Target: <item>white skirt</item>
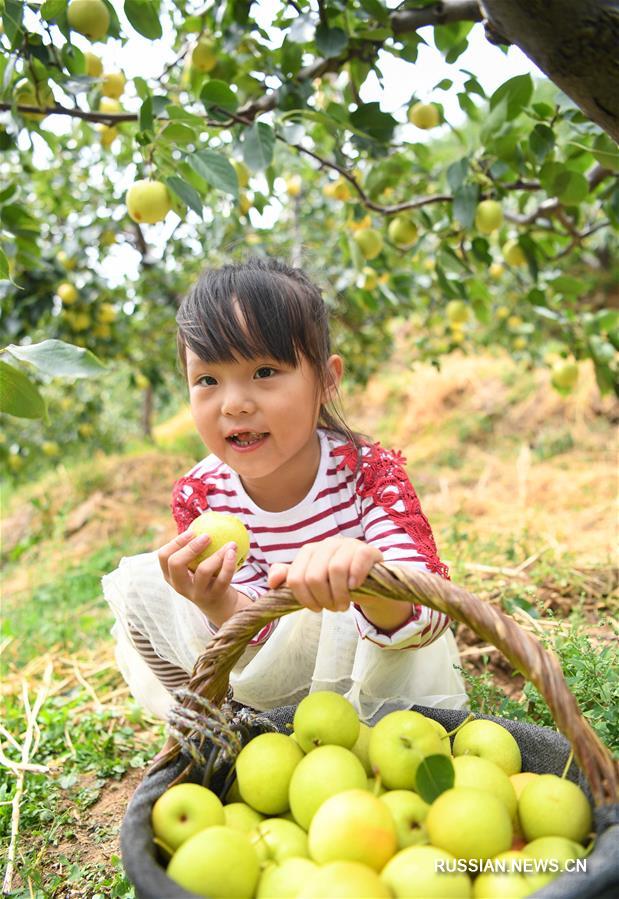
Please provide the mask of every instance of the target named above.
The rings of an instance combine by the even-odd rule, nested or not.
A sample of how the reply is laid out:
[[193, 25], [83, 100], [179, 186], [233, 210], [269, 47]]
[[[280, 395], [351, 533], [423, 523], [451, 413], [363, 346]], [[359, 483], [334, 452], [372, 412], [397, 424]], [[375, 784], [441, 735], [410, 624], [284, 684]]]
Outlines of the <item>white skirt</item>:
[[[248, 647], [231, 672], [230, 681], [235, 701], [259, 710], [297, 703], [310, 691], [333, 690], [351, 700], [363, 721], [371, 722], [379, 714], [416, 705], [459, 709], [467, 706], [465, 686], [459, 670], [459, 656], [453, 635], [449, 629], [431, 645], [417, 650], [384, 649], [359, 636], [351, 609], [344, 612], [323, 611], [318, 613], [303, 609], [282, 617], [265, 644]], [[128, 631], [128, 621], [147, 636], [159, 656], [190, 674], [197, 659], [213, 636], [201, 611], [187, 599], [173, 590], [164, 579], [155, 552], [121, 559], [120, 567], [102, 579], [103, 591], [116, 619], [111, 631], [116, 641], [116, 657], [119, 668], [137, 702], [164, 720], [174, 700], [134, 647]]]

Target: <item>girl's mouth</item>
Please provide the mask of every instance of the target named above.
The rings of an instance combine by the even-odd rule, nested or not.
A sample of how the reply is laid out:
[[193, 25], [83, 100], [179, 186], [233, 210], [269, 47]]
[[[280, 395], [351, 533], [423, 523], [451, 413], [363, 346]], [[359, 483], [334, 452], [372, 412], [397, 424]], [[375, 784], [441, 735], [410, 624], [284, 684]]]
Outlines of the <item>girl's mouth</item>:
[[265, 440], [268, 435], [267, 431], [263, 433], [253, 432], [240, 432], [226, 438], [228, 442], [232, 444], [236, 448], [241, 450], [246, 449], [253, 448], [261, 444]]

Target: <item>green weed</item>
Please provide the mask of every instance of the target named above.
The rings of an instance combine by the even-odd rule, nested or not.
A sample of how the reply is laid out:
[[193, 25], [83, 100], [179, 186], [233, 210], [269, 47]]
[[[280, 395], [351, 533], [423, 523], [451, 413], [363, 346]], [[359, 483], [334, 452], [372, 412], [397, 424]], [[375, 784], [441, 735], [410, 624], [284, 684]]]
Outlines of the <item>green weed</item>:
[[[619, 752], [619, 647], [612, 633], [617, 627], [609, 620], [602, 620], [599, 625], [607, 631], [608, 644], [599, 649], [582, 629], [582, 622], [572, 621], [567, 631], [560, 630], [542, 639], [542, 643], [558, 657], [568, 686], [585, 717], [603, 743], [613, 752]], [[488, 670], [479, 676], [463, 671], [472, 712], [490, 714], [552, 728], [556, 727], [546, 701], [534, 685], [527, 681], [524, 686], [522, 700], [515, 700], [506, 696], [497, 685]], [[485, 666], [489, 659], [487, 655], [482, 658]]]
[[[113, 618], [103, 597], [100, 582], [102, 576], [116, 567], [120, 556], [140, 551], [137, 541], [129, 544], [124, 539], [120, 544], [103, 546], [82, 562], [67, 568], [60, 577], [52, 577], [49, 581], [39, 584], [27, 602], [20, 599], [5, 602], [5, 612], [0, 628], [0, 639], [13, 637], [14, 641], [9, 648], [10, 660], [20, 666], [59, 643], [65, 652], [74, 653], [82, 647], [108, 638]], [[144, 537], [138, 542], [143, 544]]]

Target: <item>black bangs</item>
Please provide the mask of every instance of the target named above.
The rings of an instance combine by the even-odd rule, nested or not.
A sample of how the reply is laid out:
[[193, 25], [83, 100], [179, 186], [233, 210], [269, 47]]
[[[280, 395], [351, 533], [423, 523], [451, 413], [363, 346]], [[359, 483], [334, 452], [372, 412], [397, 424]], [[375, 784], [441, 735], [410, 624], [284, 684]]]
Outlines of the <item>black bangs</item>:
[[320, 292], [308, 279], [295, 277], [287, 266], [272, 259], [254, 259], [242, 265], [227, 265], [215, 270], [206, 270], [183, 302], [177, 314], [179, 333], [179, 350], [186, 346], [205, 362], [229, 362], [239, 357], [247, 359], [267, 357], [296, 368], [301, 353], [320, 370], [330, 353], [326, 314]]

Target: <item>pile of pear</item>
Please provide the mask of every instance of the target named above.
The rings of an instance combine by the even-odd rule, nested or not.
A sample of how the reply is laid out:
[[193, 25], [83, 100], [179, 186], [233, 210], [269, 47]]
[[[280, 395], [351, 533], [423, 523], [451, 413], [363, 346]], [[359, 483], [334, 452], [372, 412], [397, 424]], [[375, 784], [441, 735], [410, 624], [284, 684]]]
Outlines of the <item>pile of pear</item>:
[[[372, 727], [360, 721], [354, 706], [340, 694], [317, 690], [303, 699], [295, 711], [292, 733], [263, 733], [248, 741], [235, 760], [235, 779], [223, 801], [207, 787], [187, 782], [172, 786], [159, 797], [152, 808], [152, 826], [159, 857], [165, 860], [168, 878], [192, 893], [212, 899], [321, 899], [374, 897], [439, 899], [491, 899], [528, 896], [559, 875], [567, 863], [586, 857], [592, 822], [591, 806], [578, 785], [557, 775], [523, 772], [520, 748], [511, 733], [495, 721], [469, 719], [449, 734], [440, 723], [411, 709], [388, 713]], [[447, 756], [453, 766], [453, 786], [424, 799], [416, 788], [420, 763], [437, 756]], [[503, 861], [504, 874], [488, 861]]]

